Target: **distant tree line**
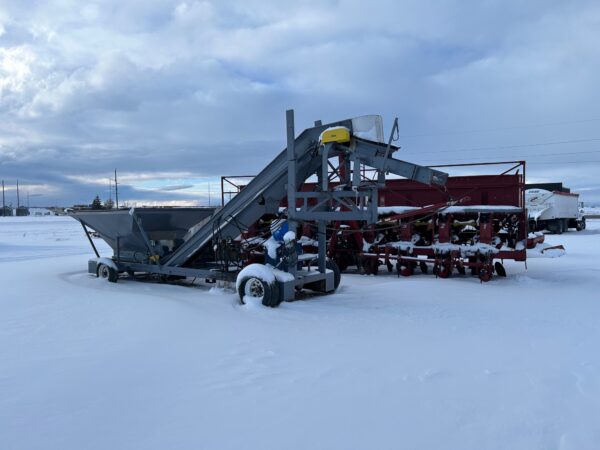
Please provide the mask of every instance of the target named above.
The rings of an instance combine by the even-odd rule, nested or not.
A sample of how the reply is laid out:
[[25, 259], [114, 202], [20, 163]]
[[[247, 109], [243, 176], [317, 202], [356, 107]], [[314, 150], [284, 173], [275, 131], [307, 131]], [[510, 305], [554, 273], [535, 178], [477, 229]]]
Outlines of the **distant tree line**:
[[100, 198], [99, 195], [95, 195], [97, 196], [93, 199], [91, 206], [91, 208], [95, 210], [106, 209], [113, 209], [114, 207], [114, 203], [112, 199], [110, 198], [103, 203]]

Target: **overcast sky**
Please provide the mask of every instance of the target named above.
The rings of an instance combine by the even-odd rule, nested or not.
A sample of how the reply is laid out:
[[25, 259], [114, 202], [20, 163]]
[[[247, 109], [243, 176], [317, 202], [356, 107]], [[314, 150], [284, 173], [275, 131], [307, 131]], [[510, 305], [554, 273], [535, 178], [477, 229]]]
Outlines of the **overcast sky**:
[[214, 202], [220, 175], [254, 174], [285, 147], [285, 109], [295, 108], [298, 132], [318, 119], [328, 122], [366, 114], [382, 114], [388, 133], [394, 117], [399, 117], [401, 132], [399, 158], [422, 164], [527, 159], [529, 181], [562, 181], [589, 201], [600, 201], [600, 1], [396, 1], [226, 1], [107, 0], [102, 2], [2, 0], [0, 7], [0, 176], [7, 184], [7, 201], [16, 203], [13, 188], [18, 178], [24, 195], [29, 191], [32, 205], [89, 203], [96, 194], [108, 198], [108, 178], [116, 167], [121, 175], [121, 198], [133, 201], [207, 202], [207, 189], [210, 182]]

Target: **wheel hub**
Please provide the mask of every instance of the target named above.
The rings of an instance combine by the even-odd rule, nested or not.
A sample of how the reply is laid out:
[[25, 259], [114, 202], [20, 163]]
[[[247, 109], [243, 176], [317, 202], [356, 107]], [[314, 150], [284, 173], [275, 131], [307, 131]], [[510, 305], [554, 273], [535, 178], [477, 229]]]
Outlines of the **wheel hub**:
[[264, 295], [264, 288], [263, 284], [260, 280], [256, 278], [251, 278], [246, 284], [245, 291], [245, 295], [255, 298], [262, 298]]

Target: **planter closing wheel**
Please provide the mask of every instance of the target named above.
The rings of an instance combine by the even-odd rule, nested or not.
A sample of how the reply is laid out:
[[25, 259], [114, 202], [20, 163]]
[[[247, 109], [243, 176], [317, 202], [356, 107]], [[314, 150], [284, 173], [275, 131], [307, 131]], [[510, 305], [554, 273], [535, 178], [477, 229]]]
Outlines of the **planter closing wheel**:
[[442, 262], [438, 268], [437, 276], [441, 278], [449, 278], [452, 272], [453, 267], [451, 258], [447, 258], [442, 261]]
[[397, 262], [396, 266], [397, 268], [398, 276], [402, 276], [407, 277], [413, 275], [414, 271], [415, 263], [411, 262]]
[[484, 266], [479, 272], [479, 277], [481, 282], [487, 282], [491, 280], [492, 276], [492, 271], [491, 267], [487, 266]]
[[98, 277], [106, 279], [110, 282], [117, 282], [118, 276], [117, 272], [113, 268], [106, 264], [99, 264], [97, 268], [97, 275]]
[[503, 265], [503, 264], [498, 261], [497, 260], [494, 264], [494, 268], [497, 275], [502, 277], [506, 277], [507, 276], [506, 271]]
[[[280, 304], [279, 291], [279, 285], [271, 271], [264, 266], [257, 264], [252, 264], [238, 274], [237, 289], [241, 304], [245, 304], [247, 299], [252, 299], [259, 300], [264, 306], [271, 307], [276, 307]], [[254, 266], [255, 270], [251, 270], [252, 266]]]

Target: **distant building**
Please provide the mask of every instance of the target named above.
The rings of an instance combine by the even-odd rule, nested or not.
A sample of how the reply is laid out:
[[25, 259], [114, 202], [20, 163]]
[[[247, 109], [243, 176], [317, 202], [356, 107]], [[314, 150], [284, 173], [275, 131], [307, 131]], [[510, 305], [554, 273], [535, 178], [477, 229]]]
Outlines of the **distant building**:
[[69, 209], [78, 210], [85, 210], [92, 209], [92, 205], [90, 204], [75, 204]]
[[13, 208], [8, 206], [4, 206], [3, 208], [0, 208], [0, 216], [13, 216]]
[[30, 216], [34, 216], [38, 217], [43, 216], [48, 216], [55, 215], [54, 211], [51, 210], [51, 209], [39, 207], [30, 207], [29, 210]]

